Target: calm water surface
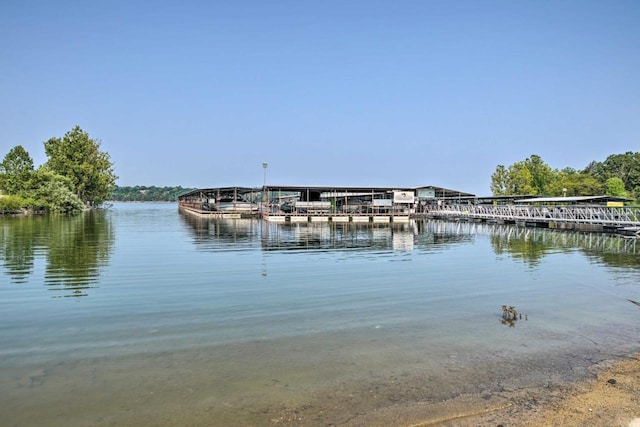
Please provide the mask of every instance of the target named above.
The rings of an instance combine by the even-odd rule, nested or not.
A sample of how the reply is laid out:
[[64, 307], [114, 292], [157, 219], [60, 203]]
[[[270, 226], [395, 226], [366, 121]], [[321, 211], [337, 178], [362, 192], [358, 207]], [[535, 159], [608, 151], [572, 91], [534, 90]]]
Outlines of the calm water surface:
[[[640, 242], [608, 235], [571, 233], [500, 226], [422, 221], [401, 225], [305, 224], [285, 225], [249, 220], [213, 220], [179, 212], [175, 204], [117, 204], [111, 209], [75, 217], [0, 217], [0, 425], [363, 425], [376, 410], [405, 404], [439, 402], [465, 393], [491, 395], [521, 388], [564, 385], [588, 375], [587, 367], [602, 360], [622, 357], [640, 349], [640, 308], [628, 300], [640, 301]], [[501, 323], [501, 305], [512, 305], [525, 316], [512, 325]]]

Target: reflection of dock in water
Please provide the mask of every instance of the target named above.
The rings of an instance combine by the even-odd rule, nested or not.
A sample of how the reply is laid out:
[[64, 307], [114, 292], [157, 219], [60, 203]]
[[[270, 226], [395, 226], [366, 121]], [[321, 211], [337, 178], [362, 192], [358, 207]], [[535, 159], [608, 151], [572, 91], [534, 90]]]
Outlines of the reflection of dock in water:
[[260, 221], [252, 218], [234, 218], [196, 215], [187, 210], [182, 210], [180, 215], [184, 223], [188, 226], [195, 244], [199, 247], [205, 250], [231, 250], [244, 248], [259, 245], [260, 235]]
[[187, 211], [181, 211], [181, 218], [190, 230], [195, 245], [202, 250], [209, 251], [257, 248], [267, 251], [322, 250], [348, 250], [352, 249], [410, 251], [418, 247], [427, 247], [469, 241], [471, 236], [461, 231], [461, 224], [438, 221], [412, 221], [405, 223], [341, 223], [323, 222], [277, 223], [247, 218], [232, 219], [194, 215]]
[[267, 251], [306, 250], [374, 249], [381, 250], [413, 250], [415, 235], [414, 224], [387, 224], [383, 225], [375, 224], [347, 223], [297, 223], [287, 224], [263, 222], [262, 248]]
[[636, 254], [640, 253], [640, 242], [635, 239], [626, 239], [614, 234], [608, 233], [598, 233], [569, 231], [565, 232], [545, 229], [516, 227], [511, 225], [468, 224], [478, 231], [487, 228], [491, 229], [490, 234], [507, 241], [516, 239], [521, 240], [537, 241], [544, 245], [554, 247], [569, 247], [578, 248], [590, 251], [596, 251], [606, 253], [629, 254]]
[[452, 245], [469, 244], [484, 237], [488, 238], [496, 254], [507, 254], [532, 263], [554, 253], [578, 250], [600, 258], [603, 262], [615, 265], [640, 266], [640, 240], [629, 239], [614, 234], [572, 231], [563, 231], [540, 228], [521, 227], [507, 224], [493, 224], [481, 222], [456, 222], [433, 219], [416, 219], [404, 224], [344, 223], [275, 223], [253, 219], [235, 219], [209, 218], [183, 212], [181, 216], [190, 229], [195, 246], [206, 251], [258, 249], [264, 251], [351, 250], [410, 251], [438, 251]]

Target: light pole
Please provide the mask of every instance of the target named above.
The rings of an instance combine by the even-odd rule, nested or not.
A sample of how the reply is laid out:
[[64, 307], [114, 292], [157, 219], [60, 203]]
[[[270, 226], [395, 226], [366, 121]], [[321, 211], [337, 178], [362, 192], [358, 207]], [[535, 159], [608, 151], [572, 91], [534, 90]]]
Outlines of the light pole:
[[263, 208], [263, 216], [265, 209], [268, 213], [269, 208], [268, 197], [268, 193], [265, 193], [266, 189], [266, 176], [268, 164], [267, 162], [263, 162], [262, 165], [264, 173], [263, 176], [263, 200], [265, 208], [264, 210]]
[[562, 189], [563, 193], [563, 197], [566, 197], [567, 189], [565, 188]]
[[268, 163], [263, 161], [262, 166], [264, 170], [263, 187], [267, 186], [266, 185], [266, 173], [268, 165]]

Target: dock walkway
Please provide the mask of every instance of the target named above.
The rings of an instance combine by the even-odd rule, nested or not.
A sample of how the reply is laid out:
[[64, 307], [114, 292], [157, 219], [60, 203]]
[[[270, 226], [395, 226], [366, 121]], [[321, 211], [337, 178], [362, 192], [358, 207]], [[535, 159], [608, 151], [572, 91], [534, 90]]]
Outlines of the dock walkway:
[[427, 217], [436, 218], [464, 220], [474, 220], [505, 223], [523, 223], [527, 225], [553, 228], [574, 229], [595, 231], [607, 229], [617, 229], [627, 227], [640, 227], [640, 208], [636, 207], [570, 206], [553, 207], [508, 205], [504, 206], [451, 204], [453, 205], [433, 206], [428, 206], [423, 215]]

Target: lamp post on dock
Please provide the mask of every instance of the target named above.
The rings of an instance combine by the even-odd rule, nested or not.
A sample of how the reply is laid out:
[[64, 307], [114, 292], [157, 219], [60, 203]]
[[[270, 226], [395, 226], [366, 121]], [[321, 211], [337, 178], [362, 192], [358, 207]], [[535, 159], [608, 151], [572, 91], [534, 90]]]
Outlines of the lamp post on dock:
[[267, 186], [266, 185], [266, 173], [268, 165], [268, 163], [263, 161], [262, 166], [264, 170], [263, 187]]
[[266, 191], [266, 176], [268, 164], [267, 162], [263, 162], [262, 164], [263, 170], [263, 198], [262, 196], [263, 202], [263, 210], [262, 214], [264, 215], [266, 209], [267, 213], [269, 209], [268, 196], [268, 192], [264, 192]]

